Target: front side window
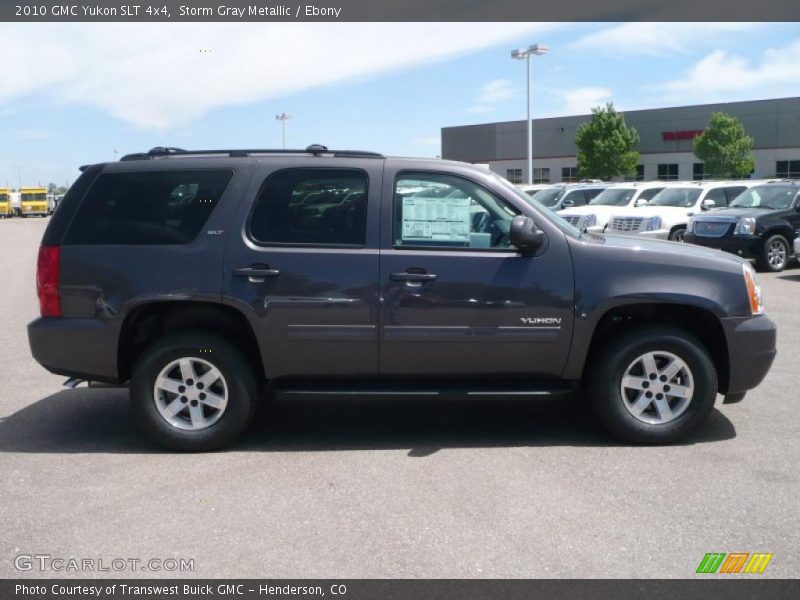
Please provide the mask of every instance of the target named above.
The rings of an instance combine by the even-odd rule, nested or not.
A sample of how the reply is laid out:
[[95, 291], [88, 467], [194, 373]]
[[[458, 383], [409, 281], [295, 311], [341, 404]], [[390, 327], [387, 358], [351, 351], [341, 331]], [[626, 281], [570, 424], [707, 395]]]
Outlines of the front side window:
[[745, 191], [738, 196], [730, 203], [730, 207], [756, 208], [782, 210], [791, 207], [794, 198], [798, 191], [796, 187], [792, 186], [756, 186]]
[[639, 196], [639, 198], [649, 201], [656, 195], [665, 188], [656, 187], [658, 188], [651, 188], [643, 190]]
[[99, 176], [80, 205], [65, 238], [65, 244], [118, 245], [142, 245], [187, 244], [193, 241], [205, 223], [224, 192], [233, 175], [232, 170], [169, 170], [142, 172], [103, 173]]
[[[395, 185], [394, 220], [394, 246], [399, 247], [440, 247], [446, 249], [466, 248], [477, 249], [508, 248], [510, 244], [509, 235], [511, 221], [519, 212], [492, 192], [472, 181], [456, 176], [445, 174], [407, 172], [399, 175]], [[415, 190], [405, 194], [404, 190]]]
[[720, 207], [727, 206], [727, 199], [724, 188], [711, 188], [707, 193], [704, 200], [713, 200], [716, 207]]
[[564, 194], [561, 206], [569, 206], [573, 207], [582, 206], [586, 204], [586, 199], [585, 195], [584, 190], [569, 190]]
[[256, 200], [249, 226], [250, 235], [257, 243], [285, 245], [364, 245], [366, 234], [367, 195], [367, 177], [364, 171], [349, 169], [302, 169], [298, 168], [279, 171], [269, 176], [264, 182]]
[[653, 197], [649, 204], [652, 206], [668, 206], [688, 208], [694, 206], [701, 193], [701, 188], [667, 187]]

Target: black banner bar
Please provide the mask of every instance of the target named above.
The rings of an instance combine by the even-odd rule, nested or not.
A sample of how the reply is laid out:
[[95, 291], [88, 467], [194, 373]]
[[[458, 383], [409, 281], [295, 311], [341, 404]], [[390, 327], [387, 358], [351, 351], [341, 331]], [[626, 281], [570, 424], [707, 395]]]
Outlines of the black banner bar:
[[176, 600], [205, 598], [221, 600], [275, 600], [323, 598], [338, 600], [475, 600], [501, 599], [506, 600], [530, 600], [545, 598], [549, 600], [590, 598], [594, 600], [657, 600], [679, 598], [683, 600], [749, 600], [766, 597], [772, 600], [795, 599], [800, 597], [800, 580], [756, 579], [757, 574], [716, 579], [666, 580], [338, 580], [255, 580], [251, 579], [211, 580], [112, 580], [92, 579], [0, 580], [0, 599], [30, 599], [75, 600], [93, 598], [100, 600], [122, 599], [169, 599]]
[[582, 22], [619, 21], [700, 21], [723, 22], [750, 21], [800, 21], [800, 3], [796, 0], [760, 0], [756, 2], [745, 0], [573, 0], [569, 2], [556, 2], [549, 0], [406, 0], [391, 1], [371, 0], [142, 0], [101, 0], [73, 2], [69, 0], [3, 0], [0, 4], [0, 21], [25, 22], [295, 22], [311, 21], [344, 22], [552, 22], [561, 21]]

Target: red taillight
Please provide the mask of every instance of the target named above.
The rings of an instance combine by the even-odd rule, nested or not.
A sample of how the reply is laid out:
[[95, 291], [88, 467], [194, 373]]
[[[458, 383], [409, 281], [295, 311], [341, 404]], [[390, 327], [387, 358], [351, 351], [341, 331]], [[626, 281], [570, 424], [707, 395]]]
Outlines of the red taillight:
[[42, 317], [61, 317], [61, 311], [59, 281], [60, 275], [60, 248], [52, 246], [40, 246], [37, 263], [37, 293], [40, 305], [40, 312]]

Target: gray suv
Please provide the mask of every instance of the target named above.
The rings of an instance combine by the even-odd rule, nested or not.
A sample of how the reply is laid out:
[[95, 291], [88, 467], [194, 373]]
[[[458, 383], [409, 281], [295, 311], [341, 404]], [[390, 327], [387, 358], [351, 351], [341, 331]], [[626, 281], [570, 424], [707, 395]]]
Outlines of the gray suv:
[[435, 160], [389, 158], [370, 152], [335, 151], [315, 145], [299, 151], [242, 150], [196, 151], [162, 148], [124, 157], [120, 162], [87, 166], [49, 222], [39, 253], [37, 279], [41, 316], [27, 328], [33, 355], [47, 370], [78, 380], [129, 384], [134, 414], [146, 432], [161, 445], [178, 450], [212, 450], [229, 444], [244, 431], [263, 392], [431, 395], [458, 390], [482, 396], [541, 395], [581, 389], [608, 430], [634, 443], [669, 443], [688, 435], [705, 421], [720, 393], [728, 403], [738, 401], [764, 378], [775, 356], [775, 324], [763, 314], [760, 289], [752, 268], [744, 260], [699, 247], [581, 232], [492, 172], [461, 163]]

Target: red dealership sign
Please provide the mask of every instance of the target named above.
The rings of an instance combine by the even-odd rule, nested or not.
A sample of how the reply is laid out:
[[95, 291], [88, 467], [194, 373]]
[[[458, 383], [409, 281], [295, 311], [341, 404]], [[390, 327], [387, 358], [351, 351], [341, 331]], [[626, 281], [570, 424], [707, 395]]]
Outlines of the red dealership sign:
[[665, 141], [669, 141], [690, 140], [704, 132], [702, 129], [700, 130], [692, 130], [670, 131], [665, 131], [661, 132], [662, 138]]

